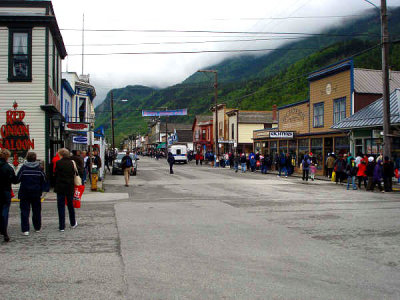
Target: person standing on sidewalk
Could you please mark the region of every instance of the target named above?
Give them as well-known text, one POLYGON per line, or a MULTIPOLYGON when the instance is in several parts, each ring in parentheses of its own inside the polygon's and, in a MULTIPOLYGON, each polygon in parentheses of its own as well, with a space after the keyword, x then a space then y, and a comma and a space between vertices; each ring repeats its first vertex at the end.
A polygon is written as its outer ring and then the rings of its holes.
POLYGON ((355 178, 357 174, 357 168, 356 166, 354 157, 351 157, 350 160, 349 165, 348 163, 346 167, 347 181, 347 189, 348 191, 350 187, 350 183, 352 183, 352 186, 353 190, 357 190, 356 184, 355 182, 355 178))
POLYGON ((9 242, 10 240, 7 229, 8 227, 8 223, 9 211, 11 203, 11 191, 12 187, 11 185, 16 183, 16 178, 15 173, 12 167, 7 162, 11 154, 9 150, 5 149, 1 149, 0 152, 0 234, 4 236, 4 241, 9 242))
POLYGON ((167 160, 169 164, 170 168, 170 174, 174 174, 173 170, 173 166, 175 162, 175 159, 172 153, 170 152, 168 152, 168 156, 167 160))
POLYGON ((303 173, 302 179, 304 182, 304 180, 308 182, 309 174, 309 169, 311 162, 308 155, 305 155, 303 160, 301 164, 303 173))
POLYGON ((123 170, 125 182, 125 186, 128 187, 129 185, 130 174, 133 166, 133 162, 131 156, 130 158, 130 153, 131 152, 127 151, 125 156, 122 158, 121 163, 121 169, 123 170))
POLYGON ((247 163, 246 154, 244 153, 243 152, 240 158, 241 168, 241 172, 244 173, 246 172, 246 167, 247 163))
POLYGON ((330 177, 331 179, 333 170, 335 163, 335 159, 333 155, 329 153, 326 161, 327 175, 329 179, 330 177))
POLYGON ((75 210, 73 206, 74 185, 74 181, 75 169, 68 150, 64 148, 60 148, 58 152, 61 159, 56 163, 56 183, 54 191, 57 195, 57 204, 59 219, 59 228, 60 232, 65 232, 65 202, 67 202, 70 224, 72 228, 76 228, 78 225, 75 218, 75 210))
POLYGON ((233 157, 234 163, 234 169, 236 173, 238 172, 240 161, 240 157, 238 153, 236 152, 234 155, 234 159, 233 157))
POLYGON ((17 183, 21 183, 18 194, 20 200, 21 222, 21 228, 23 235, 28 236, 29 234, 29 220, 30 210, 32 206, 32 220, 33 226, 36 232, 40 232, 41 228, 41 196, 46 184, 46 178, 44 173, 40 166, 40 162, 36 160, 38 156, 33 152, 28 152, 26 159, 26 161, 17 174, 17 183))
POLYGON ((82 180, 84 177, 84 161, 81 156, 81 152, 78 150, 72 150, 72 160, 75 161, 77 167, 78 173, 82 180))

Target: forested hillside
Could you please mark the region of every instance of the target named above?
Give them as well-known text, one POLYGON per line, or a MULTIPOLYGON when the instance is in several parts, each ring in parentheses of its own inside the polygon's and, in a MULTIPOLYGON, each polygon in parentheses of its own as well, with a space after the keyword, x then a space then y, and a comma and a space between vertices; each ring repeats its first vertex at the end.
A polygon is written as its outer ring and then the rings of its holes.
MULTIPOLYGON (((229 59, 216 66, 211 66, 207 68, 218 70, 219 80, 219 102, 235 108, 265 110, 271 109, 273 104, 282 105, 308 98, 308 91, 307 74, 324 66, 345 58, 354 57, 355 67, 381 69, 381 54, 379 45, 380 21, 376 14, 370 14, 362 18, 348 22, 339 27, 333 28, 327 31, 321 36, 314 36, 284 45, 278 50, 262 56, 243 56, 229 59)), ((150 109, 159 107, 180 108, 189 108, 189 117, 173 117, 175 122, 191 122, 196 114, 207 113, 214 100, 213 77, 202 73, 195 73, 182 83, 165 89, 159 90, 141 86, 131 86, 113 90, 115 102, 115 129, 117 142, 128 135, 137 132, 145 133, 147 129, 146 120, 141 117, 141 109, 150 109), (128 99, 128 102, 116 102, 122 99, 128 99)), ((110 92, 102 105, 96 108, 96 126, 104 125, 107 134, 110 134, 110 92)), ((391 39, 396 41, 400 36, 400 8, 390 11, 390 29, 391 39)), ((393 70, 400 70, 400 44, 391 44, 390 64, 393 70)))

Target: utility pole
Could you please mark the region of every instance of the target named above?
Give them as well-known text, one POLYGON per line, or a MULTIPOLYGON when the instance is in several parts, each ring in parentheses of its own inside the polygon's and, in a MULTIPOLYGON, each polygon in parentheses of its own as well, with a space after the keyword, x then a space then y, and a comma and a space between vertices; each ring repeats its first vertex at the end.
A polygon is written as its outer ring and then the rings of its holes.
MULTIPOLYGON (((168 126, 168 116, 166 116, 166 130, 165 128, 166 132, 165 131, 166 135, 166 141, 165 146, 166 146, 165 150, 165 154, 167 158, 168 156, 168 128, 167 130, 168 126)), ((167 109, 169 108, 165 107, 165 111, 169 110, 167 109)))
POLYGON ((112 150, 114 154, 115 148, 115 143, 114 126, 114 104, 113 95, 113 91, 111 90, 110 94, 111 112, 111 122, 112 140, 112 150))
POLYGON ((388 26, 387 7, 386 0, 381 0, 381 30, 382 52, 382 68, 383 90, 383 142, 384 146, 383 151, 383 156, 391 157, 392 143, 392 139, 390 133, 390 100, 389 77, 389 37, 388 26))
POLYGON ((218 126, 218 74, 217 70, 200 70, 197 72, 210 73, 214 73, 214 80, 215 100, 215 104, 214 102, 215 110, 215 124, 213 125, 215 130, 215 136, 214 134, 215 140, 215 153, 217 158, 219 155, 219 144, 218 140, 219 140, 218 134, 219 136, 218 129, 219 129, 218 126))

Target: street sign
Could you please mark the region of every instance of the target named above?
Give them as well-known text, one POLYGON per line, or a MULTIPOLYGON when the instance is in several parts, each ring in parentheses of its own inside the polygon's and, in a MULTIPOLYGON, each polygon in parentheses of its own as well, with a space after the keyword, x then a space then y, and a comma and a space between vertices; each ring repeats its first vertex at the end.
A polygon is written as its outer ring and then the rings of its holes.
POLYGON ((187 114, 187 109, 178 109, 176 110, 166 110, 162 111, 148 110, 142 110, 142 117, 152 117, 157 116, 155 117, 166 116, 186 116, 187 114))

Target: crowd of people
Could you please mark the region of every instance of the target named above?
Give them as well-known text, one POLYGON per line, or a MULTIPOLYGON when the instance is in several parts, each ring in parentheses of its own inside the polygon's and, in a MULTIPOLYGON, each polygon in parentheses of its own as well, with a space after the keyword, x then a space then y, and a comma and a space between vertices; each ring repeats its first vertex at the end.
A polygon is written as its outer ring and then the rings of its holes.
POLYGON ((47 177, 44 172, 44 165, 43 160, 38 160, 36 152, 28 152, 24 163, 16 174, 8 161, 11 154, 9 150, 5 149, 0 149, 0 233, 4 238, 4 242, 9 242, 10 238, 8 234, 8 223, 11 201, 14 196, 12 188, 12 184, 19 184, 18 196, 20 209, 21 231, 24 236, 30 236, 30 225, 29 218, 32 210, 32 224, 35 232, 40 233, 42 226, 41 209, 41 203, 42 195, 50 190, 50 186, 54 186, 54 191, 57 195, 57 204, 59 223, 58 228, 60 232, 65 232, 65 206, 67 206, 70 224, 72 230, 78 226, 76 219, 73 203, 76 181, 77 176, 81 180, 82 184, 91 179, 91 173, 90 162, 100 168, 102 162, 96 150, 91 153, 85 151, 73 150, 71 152, 65 148, 59 149, 52 161, 51 174, 47 177))

